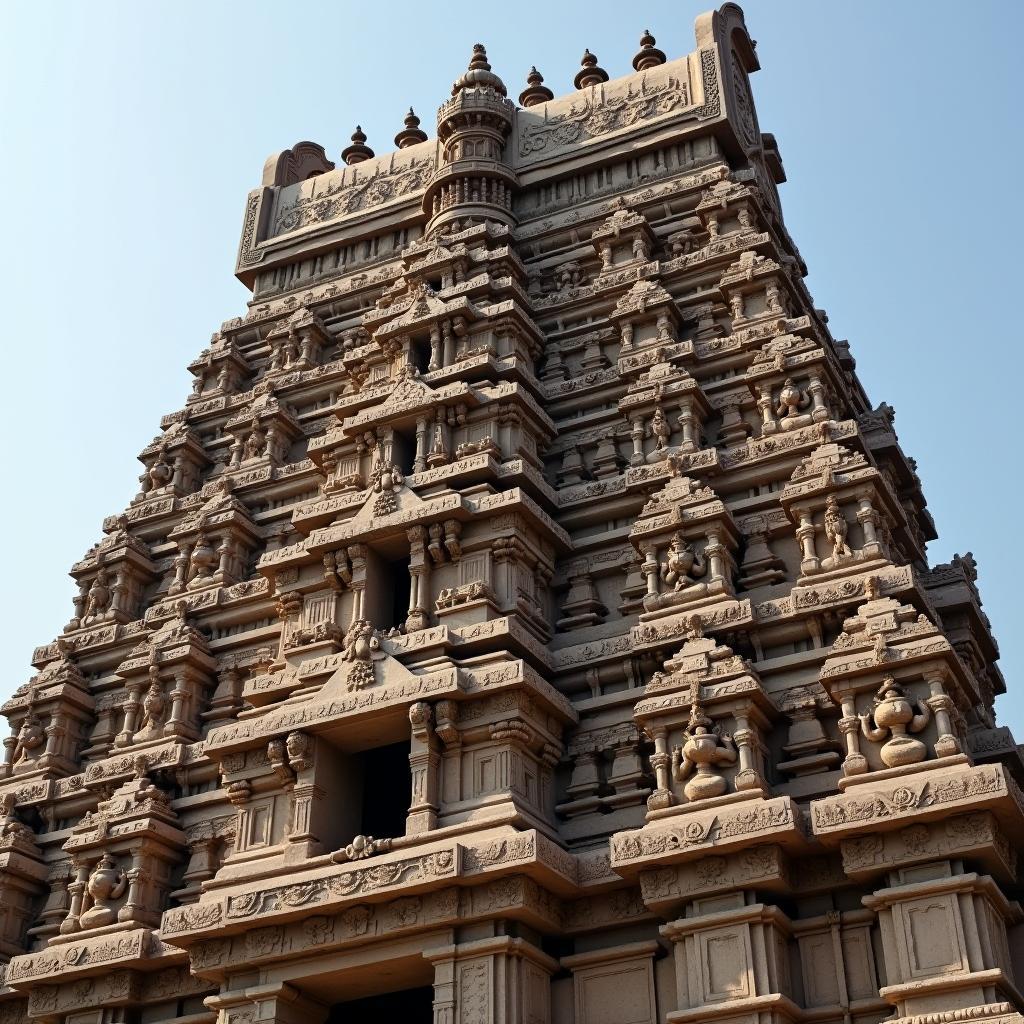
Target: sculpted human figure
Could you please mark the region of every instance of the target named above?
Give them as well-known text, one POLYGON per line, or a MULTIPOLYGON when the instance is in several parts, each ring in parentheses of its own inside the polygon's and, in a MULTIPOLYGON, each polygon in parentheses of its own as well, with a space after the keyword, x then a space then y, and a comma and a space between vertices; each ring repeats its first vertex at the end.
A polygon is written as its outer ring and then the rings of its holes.
POLYGON ((102 618, 110 607, 112 596, 109 584, 109 572, 104 566, 100 566, 88 592, 85 615, 82 620, 82 625, 88 625, 102 618))
POLYGON ((812 421, 810 415, 802 413, 812 401, 809 396, 798 388, 792 378, 787 378, 784 382, 775 414, 779 417, 779 425, 784 429, 794 429, 800 426, 809 425, 812 421))
POLYGON ((151 667, 150 672, 151 681, 142 705, 143 715, 139 730, 135 734, 135 740, 140 741, 155 738, 161 735, 167 706, 167 701, 155 668, 151 667))
POLYGON ((663 458, 668 447, 671 436, 671 428, 660 406, 655 409, 649 428, 649 435, 655 439, 655 449, 648 457, 648 461, 658 461, 663 458))
POLYGON ((708 566, 697 555, 681 533, 676 533, 673 537, 665 561, 661 563, 661 576, 664 582, 678 591, 694 584, 696 580, 705 575, 708 566))
POLYGON ((874 699, 872 712, 859 714, 863 736, 873 742, 881 742, 888 734, 891 738, 881 747, 880 756, 886 767, 901 767, 923 761, 927 755, 925 744, 909 735, 923 731, 931 719, 931 710, 921 699, 912 704, 904 690, 891 676, 885 678, 874 699))
POLYGON ((731 735, 721 734, 701 708, 696 698, 691 707, 691 713, 687 729, 684 733, 684 744, 673 749, 671 757, 671 769, 673 778, 678 782, 689 779, 684 788, 684 795, 691 801, 716 797, 725 793, 727 786, 726 780, 714 770, 719 767, 733 764, 737 761, 738 753, 731 735))
POLYGON ((94 869, 87 882, 87 891, 92 900, 93 905, 81 918, 80 925, 82 929, 106 926, 116 921, 116 910, 110 905, 122 896, 127 886, 127 878, 124 872, 119 869, 109 853, 105 853, 94 869))
POLYGON ((845 557, 852 557, 852 552, 846 542, 848 527, 847 521, 843 515, 836 497, 832 494, 827 501, 824 519, 824 526, 826 538, 832 545, 832 557, 837 562, 845 557))
POLYGON ((15 767, 32 762, 36 759, 38 749, 45 743, 45 732, 40 720, 35 714, 30 712, 20 727, 12 757, 12 763, 15 767))
POLYGON ((245 442, 243 452, 243 459, 248 460, 258 458, 262 456, 266 450, 266 437, 260 426, 258 418, 254 418, 252 422, 250 432, 245 442))

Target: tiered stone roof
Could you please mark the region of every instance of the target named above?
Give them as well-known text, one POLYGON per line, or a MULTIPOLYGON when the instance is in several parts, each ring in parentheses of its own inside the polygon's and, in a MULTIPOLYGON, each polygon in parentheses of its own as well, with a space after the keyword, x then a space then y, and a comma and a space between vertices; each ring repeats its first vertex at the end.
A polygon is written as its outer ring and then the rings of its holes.
POLYGON ((71 571, 80 590, 64 634, 34 651, 35 673, 1 709, 11 725, 0 789, 0 1020, 60 1024, 307 1024, 376 1018, 467 1024, 726 1022, 1020 1021, 1017 843, 1024 839, 1023 764, 1010 731, 995 725, 993 698, 1005 689, 970 554, 930 567, 924 544, 936 535, 912 460, 901 451, 889 405, 873 407, 804 283, 806 268, 784 224, 777 188, 785 179, 775 139, 760 130, 748 82, 759 61, 737 6, 698 18, 694 52, 670 60, 645 30, 630 75, 612 80, 587 50, 572 93, 556 99, 534 67, 516 107, 480 44, 439 110, 433 139, 410 108, 393 152, 377 156, 358 126, 337 167, 310 141, 270 157, 246 205, 236 272, 253 297, 190 365, 194 391, 141 452, 140 492, 71 571))

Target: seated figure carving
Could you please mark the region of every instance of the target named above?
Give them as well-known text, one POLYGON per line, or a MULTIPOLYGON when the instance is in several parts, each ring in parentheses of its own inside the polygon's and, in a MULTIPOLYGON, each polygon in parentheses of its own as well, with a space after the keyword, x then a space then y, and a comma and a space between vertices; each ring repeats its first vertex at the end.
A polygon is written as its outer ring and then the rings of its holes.
POLYGON ((39 748, 43 746, 46 737, 44 729, 40 720, 34 713, 30 713, 23 722, 19 730, 12 757, 12 763, 15 769, 30 765, 35 762, 38 755, 39 748))
POLYGON ((144 741, 157 738, 162 735, 162 730, 166 713, 167 700, 157 676, 155 668, 150 668, 151 683, 143 702, 143 717, 139 728, 134 737, 134 741, 144 741))
POLYGON ((776 412, 779 418, 779 427, 784 430, 791 430, 810 425, 813 421, 812 414, 802 412, 810 405, 811 400, 807 393, 798 388, 792 378, 787 378, 784 382, 776 412))
POLYGON ((112 594, 109 584, 109 573, 105 567, 100 566, 88 592, 86 610, 82 620, 82 626, 88 626, 103 619, 111 606, 112 594))

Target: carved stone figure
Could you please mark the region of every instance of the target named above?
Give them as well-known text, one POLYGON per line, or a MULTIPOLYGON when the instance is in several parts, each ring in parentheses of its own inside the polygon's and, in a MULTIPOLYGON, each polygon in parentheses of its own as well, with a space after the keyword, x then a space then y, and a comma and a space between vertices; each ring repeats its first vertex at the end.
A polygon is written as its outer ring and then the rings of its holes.
POLYGON ((16 768, 34 762, 45 743, 46 737, 45 731, 40 720, 35 714, 30 712, 24 720, 18 732, 16 744, 13 751, 12 763, 16 768))
POLYGON ((156 670, 151 668, 150 673, 150 684, 142 703, 142 716, 139 729, 135 734, 134 738, 137 742, 156 738, 161 736, 167 710, 167 700, 156 670))
POLYGON ((200 585, 206 582, 215 572, 219 564, 219 557, 208 534, 202 528, 190 554, 187 579, 188 585, 200 585))
POLYGON ((243 453, 243 459, 249 460, 258 458, 265 454, 267 447, 266 435, 261 428, 259 418, 254 418, 244 444, 243 453))
POLYGON ((85 614, 82 619, 82 625, 87 626, 102 619, 111 606, 112 594, 109 584, 109 574, 105 566, 100 566, 94 579, 88 590, 85 614))
POLYGON ((88 880, 87 891, 93 905, 81 916, 80 925, 82 930, 101 927, 114 923, 117 917, 116 910, 113 905, 124 893, 127 887, 128 879, 125 873, 117 867, 115 860, 109 854, 105 853, 95 867, 88 880))
POLYGON ((881 747, 880 756, 885 765, 892 768, 914 764, 924 760, 928 754, 925 744, 911 735, 921 732, 931 720, 931 712, 927 704, 921 701, 911 702, 904 690, 892 677, 886 677, 874 699, 872 712, 860 714, 861 727, 864 737, 873 742, 879 743, 890 737, 881 747))
POLYGON ((796 386, 792 378, 787 378, 780 393, 776 413, 779 418, 779 425, 784 431, 808 425, 812 422, 811 414, 804 414, 803 410, 807 408, 811 402, 810 396, 796 386))
POLYGON ((661 578, 670 587, 677 591, 683 590, 694 583, 707 573, 707 565, 697 554, 680 532, 673 536, 665 559, 661 564, 661 578))
POLYGON ((852 552, 846 541, 848 525, 835 496, 831 494, 827 500, 824 518, 824 529, 826 538, 832 545, 831 557, 837 564, 841 559, 852 557, 852 552))
POLYGON ((169 485, 173 475, 173 470, 167 461, 167 448, 162 445, 158 451, 156 459, 148 471, 149 491, 154 491, 169 485))
POLYGON ((373 664, 373 652, 379 648, 380 642, 372 625, 366 618, 352 621, 344 640, 343 661, 351 663, 348 678, 348 689, 360 689, 374 683, 373 664))
POLYGON ((723 734, 703 712, 698 696, 695 691, 688 726, 684 734, 684 745, 673 748, 671 764, 672 776, 678 782, 685 782, 684 793, 688 800, 693 801, 721 796, 726 791, 727 782, 715 769, 736 763, 738 755, 732 738, 728 733, 723 734))

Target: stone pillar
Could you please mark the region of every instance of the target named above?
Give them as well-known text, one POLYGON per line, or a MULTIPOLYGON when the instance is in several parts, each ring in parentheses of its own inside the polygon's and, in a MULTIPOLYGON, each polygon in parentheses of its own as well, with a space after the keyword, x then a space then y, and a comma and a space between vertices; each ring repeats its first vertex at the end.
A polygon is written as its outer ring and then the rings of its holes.
POLYGON ((697 1024, 712 1019, 755 1021, 800 1020, 803 1015, 789 992, 789 967, 785 959, 772 954, 785 947, 790 935, 790 920, 778 907, 748 901, 743 891, 728 897, 717 896, 691 903, 686 916, 662 926, 659 932, 673 943, 676 971, 676 1007, 663 1018, 666 1024, 697 1024))
POLYGON ((643 552, 644 558, 642 570, 646 580, 646 595, 644 599, 644 607, 650 610, 649 605, 653 606, 659 595, 659 568, 656 547, 652 544, 644 547, 643 552))
POLYGON ((897 870, 890 875, 891 885, 863 898, 864 905, 878 913, 883 959, 886 965, 888 983, 878 991, 895 1009, 896 1018, 941 1019, 950 1011, 959 1011, 958 1021, 1012 1014, 1015 994, 1007 945, 1007 924, 1020 918, 1020 908, 1009 902, 991 876, 973 873, 950 874, 952 863, 945 861, 897 870))
POLYGON ((63 756, 66 745, 64 741, 68 731, 68 721, 66 713, 56 709, 51 715, 45 729, 46 741, 44 750, 38 761, 39 767, 45 768, 53 766, 54 762, 63 756))
POLYGON ((668 746, 668 736, 667 729, 663 726, 656 726, 648 729, 655 746, 655 751, 650 758, 651 767, 655 773, 656 789, 648 799, 648 807, 653 810, 660 809, 671 806, 675 801, 674 795, 671 784, 670 772, 671 758, 668 746))
POLYGON ((434 1024, 466 1024, 477 1021, 488 1024, 551 1024, 550 995, 550 978, 558 969, 558 963, 526 940, 507 936, 496 936, 439 948, 423 953, 434 965, 434 1024))
POLYGON ((813 522, 813 513, 809 510, 800 510, 800 525, 797 530, 797 538, 801 548, 802 557, 801 562, 801 572, 804 574, 816 572, 820 567, 820 560, 817 555, 815 543, 816 528, 813 522))
POLYGON ((455 361, 455 340, 452 332, 450 323, 446 320, 441 324, 442 336, 442 353, 443 366, 451 366, 455 361))
POLYGON ((189 705, 191 701, 191 688, 187 680, 186 671, 180 670, 175 676, 175 684, 170 694, 171 700, 171 711, 168 719, 163 728, 163 735, 168 736, 180 736, 194 739, 195 729, 189 721, 189 705))
POLYGON ((876 557, 884 557, 884 552, 877 534, 878 515, 873 506, 870 494, 860 494, 856 497, 859 505, 856 515, 857 521, 861 524, 863 532, 863 548, 865 555, 876 557))
POLYGON ((680 414, 677 420, 682 432, 682 438, 679 448, 679 453, 690 453, 697 450, 697 435, 698 423, 694 411, 692 398, 687 398, 681 403, 680 414))
POLYGON ((71 934, 78 931, 80 918, 85 909, 84 903, 89 874, 88 865, 79 862, 76 866, 75 880, 68 885, 68 890, 70 894, 70 904, 67 915, 60 926, 59 931, 62 935, 71 934))
POLYGON ((323 1024, 327 1016, 328 1007, 304 995, 292 985, 279 981, 220 993, 206 998, 204 1002, 209 1009, 217 1013, 216 1024, 323 1024))
POLYGON ((123 747, 130 744, 138 727, 138 714, 141 707, 141 683, 133 683, 129 689, 129 697, 125 704, 125 714, 123 727, 120 733, 115 737, 115 747, 123 747))
POLYGON ((621 352, 627 352, 632 351, 633 345, 633 325, 628 323, 624 323, 620 325, 621 348, 621 352))
POLYGON ((430 330, 430 354, 428 366, 428 373, 440 369, 442 364, 441 341, 441 335, 438 325, 434 324, 430 330))
POLYGON ((830 417, 830 412, 824 400, 824 386, 819 377, 811 375, 807 389, 812 401, 811 415, 814 422, 827 421, 830 417))
POLYGON ((706 544, 703 556, 709 560, 708 583, 709 589, 716 586, 720 588, 730 589, 731 581, 727 573, 727 568, 729 560, 727 550, 720 540, 718 530, 707 530, 706 535, 706 544))
POLYGON ((356 621, 363 618, 364 593, 366 584, 366 548, 361 544, 348 546, 347 552, 352 568, 352 578, 349 586, 353 596, 353 607, 351 621, 356 621))
POLYGON ((642 416, 635 416, 631 422, 631 432, 630 434, 633 446, 633 452, 630 459, 630 464, 634 466, 643 465, 645 461, 644 459, 643 444, 645 433, 644 422, 642 416))
POLYGON ((424 472, 427 468, 427 452, 429 437, 429 421, 427 417, 419 416, 416 422, 416 442, 413 472, 418 473, 424 472))
POLYGON ((428 605, 430 601, 429 576, 430 572, 430 562, 426 555, 427 529, 420 524, 409 529, 407 533, 410 544, 410 561, 409 565, 410 583, 410 591, 408 612, 405 627, 407 634, 427 628, 430 624, 428 605))
POLYGON ((760 744, 758 733, 751 726, 749 721, 750 713, 749 709, 742 709, 735 712, 736 726, 733 736, 738 752, 739 768, 734 781, 735 791, 758 790, 767 791, 767 787, 761 771, 760 744))
POLYGON ((409 715, 411 726, 411 744, 409 757, 412 787, 412 800, 407 816, 406 835, 418 834, 436 828, 439 805, 439 775, 440 757, 432 723, 432 712, 430 706, 424 702, 417 702, 409 707, 409 715))
POLYGON ((935 756, 940 758, 953 755, 961 752, 961 745, 954 733, 951 717, 955 707, 953 700, 945 691, 944 685, 946 672, 942 667, 925 672, 925 679, 929 686, 930 695, 926 702, 934 714, 937 730, 937 738, 934 745, 935 756))
POLYGON ((855 700, 852 694, 842 695, 841 703, 843 715, 838 724, 839 730, 844 735, 847 751, 842 767, 844 776, 851 776, 865 773, 868 767, 866 758, 859 750, 860 722, 856 713, 855 700))

